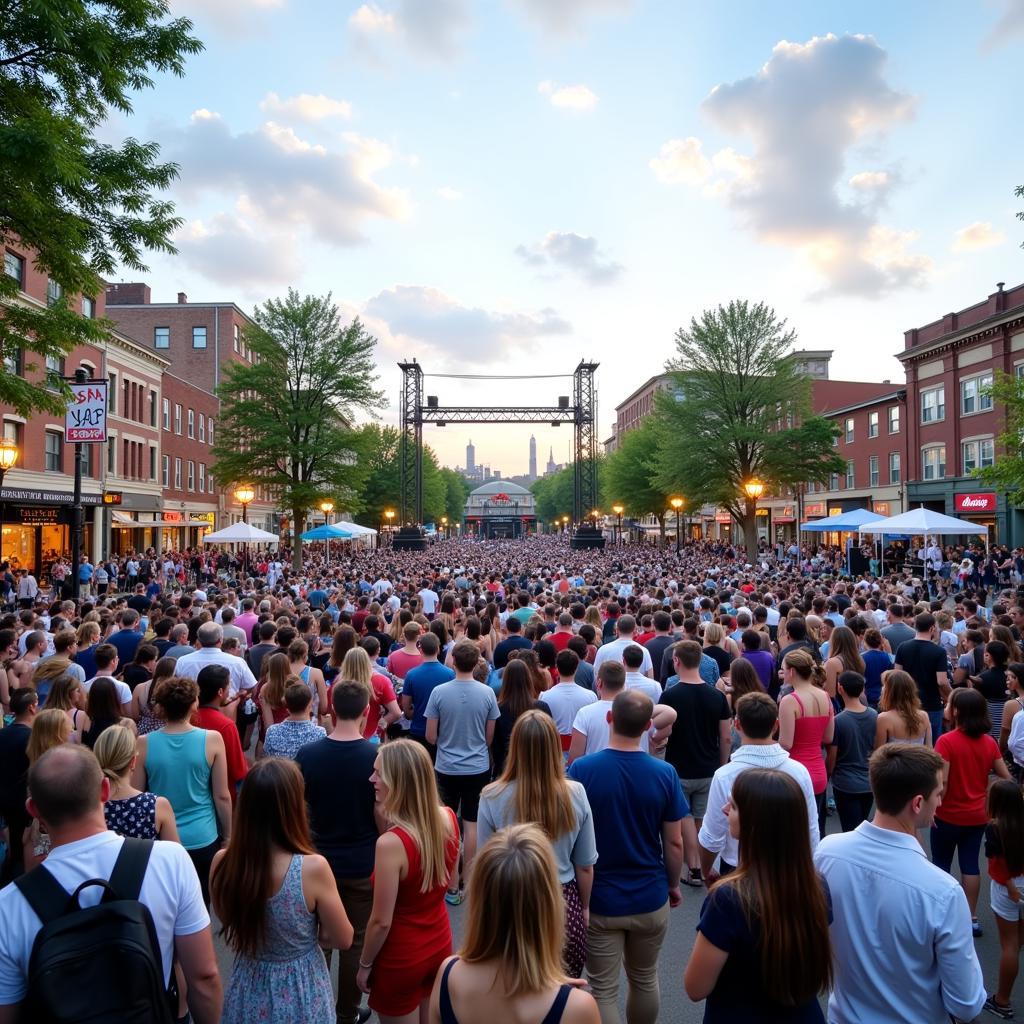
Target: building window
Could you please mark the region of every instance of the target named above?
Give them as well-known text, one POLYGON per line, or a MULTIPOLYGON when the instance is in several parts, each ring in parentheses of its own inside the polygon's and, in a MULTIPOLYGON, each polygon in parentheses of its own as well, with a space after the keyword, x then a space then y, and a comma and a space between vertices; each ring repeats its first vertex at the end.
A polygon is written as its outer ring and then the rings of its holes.
POLYGON ((4 370, 10 375, 15 376, 21 376, 21 371, 22 353, 20 348, 12 346, 7 351, 3 359, 4 370))
POLYGON ((992 387, 993 376, 990 372, 976 377, 961 380, 960 386, 961 392, 961 412, 964 416, 979 412, 990 411, 993 406, 991 394, 985 392, 992 387))
POLYGON ((879 470, 879 460, 878 456, 869 456, 869 486, 874 487, 878 486, 880 481, 879 470))
POLYGON ((162 455, 162 486, 168 489, 170 481, 169 479, 170 471, 170 457, 167 455, 162 455))
POLYGON ((944 386, 921 391, 921 423, 928 423, 937 422, 944 419, 945 412, 944 399, 944 386))
POLYGON ((204 326, 196 326, 192 328, 192 347, 195 349, 207 349, 207 328, 204 326))
POLYGON ((195 439, 195 413, 193 409, 189 409, 187 412, 187 436, 191 439, 195 439))
POLYGON ((108 412, 112 415, 117 414, 117 377, 115 373, 108 374, 108 412))
POLYGON ((58 282, 49 277, 47 284, 47 303, 52 306, 58 302, 63 296, 63 287, 58 282))
POLYGON ((25 259, 21 256, 9 250, 5 250, 4 259, 4 273, 16 281, 20 290, 24 291, 25 277, 25 259))
POLYGON ((62 449, 63 439, 61 434, 51 431, 45 431, 45 467, 46 471, 55 472, 62 472, 62 449))
POLYGON ((213 494, 214 492, 214 478, 212 472, 207 475, 207 487, 208 493, 213 494))
POLYGON ((198 418, 199 434, 199 440, 205 443, 206 439, 206 417, 200 413, 198 418))
POLYGON ((22 442, 21 439, 21 426, 17 421, 9 420, 4 420, 3 425, 3 438, 8 441, 12 442, 20 447, 22 442))
POLYGON ((992 438, 962 442, 962 451, 963 473, 968 474, 979 468, 991 467, 994 463, 994 442, 992 438))
POLYGON ((900 453, 890 453, 888 461, 889 475, 889 484, 898 484, 901 480, 901 458, 900 453))
POLYGON ((162 402, 162 425, 164 430, 170 430, 170 406, 169 399, 163 397, 162 402))
POLYGON ((156 480, 156 471, 157 451, 155 446, 149 446, 149 480, 156 480))
POLYGON ((845 479, 845 487, 851 489, 855 487, 855 467, 854 460, 847 460, 846 464, 845 479))
POLYGON ((206 463, 199 463, 198 468, 198 491, 201 493, 205 492, 206 484, 206 463))
POLYGON ((65 360, 63 357, 47 355, 44 360, 48 386, 55 386, 59 380, 64 376, 65 364, 65 360))
POLYGON ((154 328, 154 349, 169 349, 170 332, 170 328, 166 326, 158 326, 154 328))
POLYGON ((900 428, 900 406, 893 406, 888 408, 888 433, 893 434, 899 433, 900 428))
POLYGON ((235 324, 233 327, 233 352, 240 353, 240 330, 239 325, 235 324))
POLYGON ((188 489, 190 492, 195 490, 195 462, 192 460, 188 460, 188 489))
POLYGON ((945 445, 936 445, 922 449, 922 479, 927 480, 937 480, 945 477, 946 463, 946 456, 945 445))
POLYGON ((879 432, 879 413, 876 411, 868 413, 868 437, 873 438, 878 436, 879 432))
POLYGON ((829 480, 829 491, 837 491, 839 488, 839 474, 835 473, 831 473, 829 480))
POLYGON ((116 437, 111 437, 108 439, 107 452, 107 473, 111 475, 116 475, 116 437))
POLYGON ((150 392, 149 404, 150 418, 150 425, 155 428, 157 425, 157 394, 153 389, 150 392))
POLYGON ((87 296, 82 296, 82 313, 86 318, 95 319, 96 311, 95 299, 87 296))
POLYGON ((844 439, 847 444, 852 443, 854 439, 854 418, 845 418, 844 431, 844 439))
POLYGON ((214 443, 214 422, 213 417, 210 417, 208 421, 208 440, 211 447, 214 443))
POLYGON ((174 407, 174 433, 180 436, 182 432, 182 407, 180 404, 176 403, 174 407))
POLYGON ((182 482, 182 462, 181 458, 175 458, 174 485, 174 489, 181 490, 182 482))

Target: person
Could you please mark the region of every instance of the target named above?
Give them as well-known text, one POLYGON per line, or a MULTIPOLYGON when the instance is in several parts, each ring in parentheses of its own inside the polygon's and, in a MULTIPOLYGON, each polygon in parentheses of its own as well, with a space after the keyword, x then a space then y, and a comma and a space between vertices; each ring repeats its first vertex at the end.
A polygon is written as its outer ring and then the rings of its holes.
POLYGON ((114 725, 122 724, 131 731, 137 734, 137 727, 131 718, 123 714, 125 706, 117 689, 118 683, 108 676, 100 676, 93 680, 88 692, 87 705, 88 726, 81 734, 81 742, 91 748, 104 730, 114 725))
POLYGON ((284 700, 288 713, 288 717, 268 729, 263 752, 266 757, 281 757, 293 759, 300 748, 308 744, 325 738, 327 734, 325 729, 311 720, 312 694, 307 685, 298 678, 293 676, 293 681, 285 689, 284 700))
POLYGON ((945 763, 942 803, 936 810, 931 830, 932 862, 946 872, 950 871, 955 850, 957 854, 962 884, 970 910, 974 935, 981 936, 981 930, 976 914, 980 885, 979 855, 987 822, 986 793, 990 772, 1008 780, 1009 772, 996 743, 990 733, 991 728, 986 701, 979 691, 971 689, 959 689, 951 695, 948 707, 951 729, 936 740, 935 749, 945 763))
POLYGON ((489 1024, 498 1018, 552 1024, 599 1024, 602 1019, 593 996, 569 984, 560 960, 564 929, 555 858, 548 838, 536 824, 515 824, 499 832, 482 848, 470 880, 469 914, 463 941, 457 955, 448 959, 439 971, 429 1003, 428 1024, 489 1024))
MULTIPOLYGON (((771 688, 774 671, 774 659, 770 650, 762 648, 761 641, 762 633, 749 628, 743 631, 740 639, 742 647, 741 658, 753 666, 763 690, 767 691, 771 688)), ((734 667, 730 665, 730 677, 734 667)))
POLYGON ((834 734, 834 711, 832 703, 824 689, 824 670, 806 650, 794 649, 783 658, 783 683, 792 687, 792 692, 786 694, 779 702, 779 743, 792 757, 808 769, 814 787, 820 838, 825 835, 827 776, 822 748, 832 742, 834 734))
POLYGON ((862 1024, 867 1021, 885 1021, 894 1024, 947 1024, 950 1017, 974 1021, 986 999, 983 976, 971 936, 970 913, 963 891, 953 878, 929 862, 917 838, 917 830, 929 827, 942 798, 944 761, 936 751, 923 745, 886 744, 873 752, 868 772, 876 809, 872 822, 863 822, 852 832, 827 836, 818 846, 814 862, 829 888, 832 904, 833 985, 828 1007, 829 1024, 862 1024))
POLYGON ((132 775, 132 786, 166 797, 173 809, 181 842, 194 864, 201 886, 203 901, 208 907, 210 866, 222 840, 230 838, 232 807, 228 784, 224 741, 216 731, 195 728, 190 721, 198 708, 199 690, 194 679, 175 676, 163 682, 152 698, 164 718, 164 727, 138 739, 138 761, 132 775))
POLYGON ((850 671, 841 673, 837 679, 837 692, 843 703, 843 710, 836 716, 833 738, 827 752, 827 773, 830 779, 842 831, 851 831, 869 816, 873 800, 868 777, 868 763, 875 744, 877 711, 863 704, 861 699, 865 686, 864 675, 850 671))
POLYGON ((211 894, 223 937, 236 957, 224 1001, 223 1024, 248 1024, 255 1020, 271 1024, 331 1024, 334 1020, 333 995, 329 971, 321 947, 349 949, 354 935, 327 861, 313 850, 303 793, 302 775, 293 763, 279 758, 257 762, 242 784, 232 839, 215 857, 211 869, 211 894))
POLYGON ((243 751, 238 728, 221 710, 227 700, 231 677, 223 665, 212 664, 204 667, 198 674, 196 680, 199 691, 199 706, 191 722, 199 728, 217 732, 224 741, 228 787, 234 805, 239 785, 246 775, 249 767, 243 751))
POLYGON ((353 945, 339 954, 336 1018, 342 1024, 364 1021, 371 1015, 368 1008, 361 1007, 361 992, 357 984, 359 957, 373 899, 371 876, 378 830, 375 814, 375 791, 370 781, 378 747, 363 738, 369 699, 368 689, 360 684, 343 681, 334 684, 331 696, 335 717, 333 730, 326 738, 303 746, 296 752, 295 761, 302 773, 315 849, 327 859, 354 932, 353 945))
POLYGON ((890 668, 882 677, 883 690, 879 706, 880 712, 876 721, 875 748, 887 742, 903 742, 917 744, 932 745, 933 739, 930 716, 922 709, 916 684, 909 673, 890 668))
MULTIPOLYGON (((427 742, 436 745, 437 753, 435 765, 441 798, 446 805, 462 817, 464 830, 463 871, 469 874, 476 849, 476 825, 480 792, 490 780, 490 749, 500 711, 495 695, 491 687, 476 680, 472 674, 480 659, 476 645, 463 639, 453 647, 454 680, 441 684, 432 690, 425 711, 427 742)), ((447 902, 456 905, 462 901, 462 887, 452 886, 446 895, 447 902)))
POLYGON ((69 674, 64 674, 54 680, 45 703, 45 708, 55 708, 63 711, 68 718, 72 730, 81 733, 88 729, 89 724, 85 709, 87 701, 85 693, 79 680, 69 674))
POLYGON ((928 612, 923 612, 915 617, 915 637, 895 647, 895 667, 909 673, 916 683, 922 707, 929 717, 933 742, 942 734, 943 702, 948 700, 951 690, 945 653, 939 644, 935 642, 936 624, 934 616, 928 612))
MULTIPOLYGON (((178 658, 175 671, 178 677, 196 679, 200 671, 209 664, 218 664, 227 668, 230 676, 230 685, 224 713, 234 717, 236 710, 236 703, 240 695, 251 696, 250 691, 256 690, 257 682, 244 659, 224 653, 220 649, 223 639, 223 628, 215 622, 204 622, 195 634, 200 648, 178 658)), ((167 653, 173 654, 173 649, 167 653)))
POLYGON ((1007 670, 1010 654, 1008 645, 998 640, 991 640, 985 647, 983 657, 984 669, 972 684, 982 694, 986 701, 992 726, 993 739, 999 740, 1004 708, 1008 701, 1007 692, 1007 670))
POLYGON ((618 1005, 619 975, 624 966, 628 982, 627 1011, 630 1024, 654 1024, 659 1015, 658 956, 668 928, 670 908, 681 904, 680 881, 683 864, 682 820, 690 813, 675 768, 642 752, 641 740, 650 729, 654 705, 648 696, 634 689, 619 691, 612 704, 610 741, 605 749, 572 762, 568 771, 569 778, 583 784, 592 809, 599 860, 595 866, 586 954, 587 973, 600 1010, 602 1024, 617 1024, 620 1019, 618 1005))
POLYGON ((96 681, 101 679, 110 680, 117 692, 117 702, 121 707, 121 714, 126 717, 130 717, 132 698, 132 692, 129 686, 115 677, 119 665, 119 661, 116 648, 112 645, 107 643, 102 643, 95 648, 94 657, 96 668, 96 675, 86 680, 83 687, 88 694, 96 681))
POLYGON ((104 815, 108 828, 124 837, 178 842, 179 838, 172 808, 167 798, 138 790, 131 785, 130 778, 138 759, 135 735, 122 725, 116 725, 107 729, 97 740, 93 750, 102 771, 110 785, 109 797, 104 804, 104 815))
POLYGON ((491 752, 494 778, 499 777, 503 772, 508 751, 511 733, 518 718, 528 710, 538 710, 550 716, 551 709, 544 699, 535 699, 530 669, 522 660, 516 659, 509 662, 502 675, 501 688, 497 695, 499 716, 495 723, 491 752))
POLYGON ((578 654, 570 648, 559 652, 556 658, 556 666, 559 676, 559 682, 543 693, 542 698, 553 717, 560 736, 560 741, 563 752, 568 752, 572 738, 572 724, 578 711, 582 708, 597 701, 596 693, 578 683, 577 676, 581 662, 578 654))
POLYGON ((505 668, 508 662, 510 653, 514 650, 529 650, 532 646, 531 642, 522 635, 523 622, 517 617, 512 615, 506 620, 505 627, 507 636, 495 646, 493 656, 493 664, 495 669, 500 670, 505 668))
MULTIPOLYGON (((616 638, 601 645, 594 660, 594 667, 595 673, 599 672, 602 665, 608 661, 621 663, 624 649, 636 643, 633 638, 636 627, 636 621, 633 615, 621 615, 614 622, 616 638)), ((641 648, 643 654, 640 672, 646 676, 653 679, 653 666, 650 654, 645 648, 641 648)))
POLYGON ((26 795, 26 778, 29 766, 27 751, 33 724, 39 709, 38 697, 34 690, 22 687, 13 690, 10 695, 10 708, 14 718, 12 723, 0 730, 0 814, 6 822, 8 833, 8 851, 1 875, 5 883, 20 875, 24 869, 23 837, 32 822, 25 809, 26 795))
MULTIPOLYGON (((675 711, 677 716, 665 750, 665 760, 675 768, 691 811, 695 830, 699 830, 707 807, 707 799, 714 774, 720 766, 728 762, 732 751, 731 738, 731 714, 728 701, 721 691, 704 683, 699 672, 702 650, 696 641, 683 640, 676 644, 673 650, 673 663, 678 682, 666 690, 661 699, 662 703, 675 711)), ((702 885, 699 852, 695 833, 691 833, 691 841, 686 843, 687 873, 683 881, 692 886, 702 885)))
MULTIPOLYGON (((81 745, 65 744, 48 751, 30 769, 28 779, 29 811, 43 824, 53 845, 44 865, 35 870, 48 872, 69 895, 83 886, 77 897, 82 906, 94 906, 103 895, 100 886, 83 884, 95 879, 109 879, 125 840, 107 827, 102 808, 109 795, 109 781, 102 773, 93 753, 81 745)), ((217 1024, 221 1019, 222 991, 208 915, 202 901, 197 876, 184 850, 176 842, 153 843, 138 898, 151 913, 162 965, 164 985, 170 984, 173 963, 178 962, 185 981, 189 1009, 195 1024, 217 1024)), ((0 970, 0 1021, 18 1020, 19 1005, 27 994, 30 956, 42 923, 17 885, 0 889, 0 970)))
POLYGON ((1022 892, 1024 888, 1024 795, 1016 781, 998 779, 989 788, 987 802, 989 821, 985 833, 985 851, 990 881, 990 904, 997 926, 1000 943, 1000 953, 997 990, 986 999, 984 1008, 995 1016, 1012 1020, 1014 1013, 1010 999, 1019 968, 1020 949, 1024 942, 1024 927, 1022 913, 1022 892))
POLYGON ((427 743, 425 713, 431 693, 439 685, 455 678, 454 670, 440 663, 438 656, 441 649, 440 641, 435 633, 427 632, 420 638, 419 645, 423 660, 419 666, 409 670, 405 678, 401 696, 401 705, 404 716, 409 722, 409 738, 424 744, 434 758, 436 751, 435 745, 427 743))
POLYGON ((152 679, 153 674, 158 658, 158 649, 150 643, 139 643, 135 649, 134 659, 130 662, 122 662, 124 666, 122 676, 123 680, 133 692, 133 702, 134 700, 134 692, 140 684, 152 679))
POLYGON ((740 858, 736 871, 714 883, 703 905, 694 944, 684 975, 684 987, 691 1001, 706 1000, 703 1022, 776 1021, 792 1024, 825 1024, 818 998, 831 984, 832 971, 829 929, 831 918, 827 888, 815 870, 807 827, 807 806, 800 785, 787 773, 772 769, 755 768, 738 775, 732 788, 728 814, 730 834, 739 842, 740 858))
POLYGON ((882 675, 892 667, 892 656, 882 649, 883 641, 881 632, 876 629, 868 629, 864 634, 865 650, 861 653, 864 664, 865 688, 865 697, 869 707, 878 710, 882 692, 882 675))
POLYGON ((365 738, 377 742, 380 732, 402 717, 393 685, 387 675, 375 671, 372 661, 364 648, 357 646, 348 651, 344 657, 341 669, 341 678, 362 683, 370 689, 372 696, 369 706, 368 718, 365 728, 365 738))
MULTIPOLYGON (((43 709, 36 716, 33 722, 26 753, 30 767, 47 751, 70 741, 71 736, 70 724, 65 714, 57 709, 43 709)), ((23 837, 25 870, 29 871, 44 861, 51 848, 50 839, 41 822, 35 818, 23 837)))
POLYGON ((825 672, 824 687, 831 698, 837 699, 837 685, 839 676, 844 672, 853 672, 863 675, 865 671, 865 663, 859 651, 857 637, 848 626, 837 626, 832 632, 829 640, 828 657, 823 666, 825 672))
POLYGON ((290 676, 297 676, 310 690, 312 697, 311 715, 318 724, 330 724, 326 685, 323 674, 320 669, 309 666, 309 646, 305 640, 297 638, 288 645, 287 654, 289 661, 288 671, 290 676))
POLYGON ((382 1021, 411 1024, 424 1019, 438 969, 452 950, 452 935, 444 898, 459 857, 459 826, 453 810, 441 804, 430 758, 422 745, 401 739, 380 746, 371 777, 380 818, 390 826, 377 838, 373 878, 373 906, 361 949, 357 985, 369 995, 368 1003, 382 1021))
POLYGON ((1016 765, 1010 752, 1008 744, 1014 720, 1024 708, 1024 664, 1018 662, 1009 664, 1006 670, 1006 679, 1007 691, 1010 696, 1003 708, 1000 725, 1000 732, 998 740, 1000 749, 1008 763, 1012 774, 1017 780, 1021 781, 1020 773, 1016 770, 1016 765))
MULTIPOLYGON (((120 615, 120 628, 109 636, 106 641, 117 649, 118 660, 121 665, 127 666, 133 661, 138 647, 142 641, 142 634, 139 629, 140 623, 140 614, 132 608, 125 608, 120 615)), ((126 681, 131 685, 131 680, 126 681)))
POLYGON ((402 637, 405 644, 387 655, 387 669, 389 673, 402 681, 410 671, 423 663, 423 657, 418 645, 421 634, 420 624, 410 620, 402 628, 402 637))
POLYGON ((495 832, 518 823, 536 822, 551 842, 556 861, 565 907, 565 941, 562 960, 570 977, 581 977, 586 958, 586 938, 594 870, 597 854, 592 813, 585 789, 580 783, 565 777, 560 741, 553 720, 541 711, 524 712, 513 728, 508 758, 501 776, 481 793, 478 839, 482 847, 495 832))

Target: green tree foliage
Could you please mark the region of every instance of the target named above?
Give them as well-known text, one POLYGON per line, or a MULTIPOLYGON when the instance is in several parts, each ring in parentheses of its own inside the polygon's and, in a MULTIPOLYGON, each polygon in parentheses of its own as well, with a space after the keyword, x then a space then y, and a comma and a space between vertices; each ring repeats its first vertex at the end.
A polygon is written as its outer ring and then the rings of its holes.
MULTIPOLYGON (((302 531, 307 512, 328 496, 335 501, 337 510, 357 511, 364 506, 359 492, 367 475, 372 433, 350 426, 356 410, 370 411, 382 405, 373 356, 376 339, 367 333, 358 319, 345 325, 331 297, 301 296, 291 288, 285 300, 270 300, 254 310, 255 327, 246 331, 246 344, 256 355, 251 365, 232 362, 218 391, 221 402, 220 428, 214 449, 216 477, 227 487, 246 480, 269 486, 291 513, 296 536, 302 531)), ((301 569, 302 545, 294 544, 294 565, 301 569)))
POLYGON ((573 516, 574 483, 574 465, 569 463, 556 473, 534 481, 530 488, 534 495, 537 520, 547 526, 556 519, 561 520, 563 516, 573 516))
MULTIPOLYGON (((170 19, 164 0, 0 0, 0 245, 7 241, 33 251, 35 266, 61 285, 66 296, 98 296, 103 286, 100 276, 111 275, 119 265, 142 272, 144 250, 175 252, 169 237, 181 223, 169 201, 156 197, 178 174, 175 164, 159 162, 157 145, 128 138, 118 147, 96 141, 94 133, 112 111, 130 113, 132 92, 152 86, 153 72, 183 74, 186 57, 203 49, 187 19, 170 19)), ((0 349, 6 358, 18 348, 41 357, 66 355, 77 345, 102 340, 110 324, 79 316, 64 299, 45 309, 17 303, 18 283, 0 274, 0 349)), ((33 374, 36 364, 26 361, 23 378, 0 370, 0 403, 10 404, 25 416, 38 409, 62 411, 66 398, 33 374)))
POLYGON ((447 515, 449 522, 449 528, 461 522, 465 509, 465 503, 471 490, 471 484, 461 474, 452 469, 446 467, 441 470, 441 475, 445 484, 446 494, 444 515, 447 515))
POLYGON ((652 514, 658 517, 663 536, 669 494, 660 484, 658 457, 659 421, 654 417, 647 417, 638 427, 624 433, 616 450, 604 460, 602 484, 603 513, 611 513, 612 505, 623 504, 627 516, 639 518, 652 514))
POLYGON ((726 508, 742 525, 750 557, 756 550, 756 501, 745 495, 742 484, 755 477, 765 483, 765 494, 777 493, 806 481, 825 481, 830 473, 842 471, 843 463, 832 446, 837 427, 811 412, 810 381, 788 356, 796 336, 767 304, 735 301, 705 312, 676 334, 676 355, 666 365, 675 375, 675 390, 658 394, 658 487, 683 495, 691 509, 707 502, 726 508))
POLYGON ((992 387, 985 390, 992 396, 994 407, 1003 411, 1002 430, 997 440, 998 455, 993 466, 976 470, 975 475, 984 483, 1009 493, 1010 501, 1016 505, 1024 504, 1024 402, 1024 380, 1000 371, 995 371, 992 387))

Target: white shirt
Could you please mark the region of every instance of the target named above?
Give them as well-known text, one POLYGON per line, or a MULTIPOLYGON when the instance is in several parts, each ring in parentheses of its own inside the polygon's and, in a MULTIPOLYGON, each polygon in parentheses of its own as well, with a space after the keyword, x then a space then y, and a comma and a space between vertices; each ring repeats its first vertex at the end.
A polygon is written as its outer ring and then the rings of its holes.
POLYGON ((372 587, 373 591, 378 598, 382 598, 384 594, 389 593, 392 589, 392 585, 390 581, 382 577, 375 582, 372 587))
POLYGON ((963 890, 956 879, 929 862, 916 838, 865 822, 852 832, 825 837, 815 853, 815 864, 830 888, 833 908, 831 935, 835 976, 828 1009, 829 1024, 858 1024, 869 1021, 885 1021, 894 1024, 946 1024, 950 1016, 971 1021, 980 1013, 987 995, 972 936, 970 914, 963 890))
POLYGON ((257 681, 243 658, 223 653, 218 647, 203 648, 178 658, 175 667, 175 675, 196 680, 201 669, 211 664, 222 665, 228 669, 230 677, 229 699, 235 697, 239 692, 253 689, 257 686, 257 681))
POLYGON ((435 591, 425 587, 418 592, 418 596, 422 602, 424 614, 429 615, 434 614, 439 604, 439 598, 435 591))
POLYGON ((1008 747, 1015 761, 1019 765, 1024 766, 1024 712, 1018 712, 1012 719, 1011 727, 1008 742, 1008 747))
POLYGON ((108 675, 98 675, 82 683, 82 689, 87 695, 93 683, 98 679, 103 678, 110 679, 114 684, 117 693, 118 703, 121 705, 127 705, 131 703, 132 699, 132 693, 131 689, 127 684, 108 675))
MULTIPOLYGON (((596 675, 601 665, 607 660, 622 662, 622 652, 626 647, 637 643, 632 637, 621 637, 604 644, 598 649, 593 666, 596 675)), ((640 647, 644 652, 644 658, 640 673, 647 676, 653 675, 653 668, 650 655, 646 648, 640 647)))
MULTIPOLYGON (((611 725, 608 718, 613 702, 609 700, 597 700, 580 708, 572 724, 572 731, 581 733, 587 739, 584 754, 588 755, 605 749, 609 746, 611 725)), ((640 747, 645 752, 649 752, 649 734, 644 734, 640 739, 640 747)))
POLYGON ((635 688, 649 696, 654 704, 659 703, 663 691, 661 685, 639 672, 626 670, 625 689, 635 688))
MULTIPOLYGON (((185 849, 176 842, 155 841, 140 892, 140 900, 151 912, 160 946, 165 982, 169 981, 174 949, 174 937, 197 934, 210 924, 195 869, 185 849)), ((25 997, 30 953, 41 923, 15 885, 9 885, 0 892, 0 919, 4 924, 0 931, 0 1005, 16 1004, 25 997)), ((85 880, 98 878, 109 879, 124 839, 110 830, 53 849, 46 858, 45 867, 69 893, 85 880)), ((97 904, 104 890, 92 885, 81 893, 80 901, 85 907, 97 904)))
POLYGON ((809 832, 812 850, 816 848, 819 840, 817 807, 810 776, 805 766, 791 758, 781 745, 774 744, 745 744, 733 753, 730 761, 715 771, 709 792, 707 808, 698 836, 700 845, 710 852, 719 854, 724 861, 735 867, 739 861, 739 843, 730 833, 724 807, 729 800, 735 779, 743 772, 751 768, 773 768, 784 772, 796 780, 804 794, 807 807, 809 832))
POLYGON ((773 606, 766 606, 766 625, 771 626, 778 626, 780 619, 780 614, 777 608, 773 606))
POLYGON ((562 681, 542 694, 541 699, 548 705, 560 735, 565 736, 570 735, 577 712, 583 707, 596 703, 598 699, 596 694, 573 681, 562 681))

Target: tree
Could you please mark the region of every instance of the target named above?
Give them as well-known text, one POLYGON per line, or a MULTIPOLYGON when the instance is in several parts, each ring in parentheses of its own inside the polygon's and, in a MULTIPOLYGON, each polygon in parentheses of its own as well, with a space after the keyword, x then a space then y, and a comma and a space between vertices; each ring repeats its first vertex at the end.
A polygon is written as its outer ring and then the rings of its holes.
POLYGON ((1021 443, 1024 436, 1024 379, 996 370, 991 388, 985 389, 985 393, 991 395, 994 407, 1003 409, 1002 430, 997 440, 999 454, 993 466, 975 470, 975 474, 983 483, 1008 492, 1010 502, 1015 505, 1024 504, 1024 448, 1021 443))
POLYGON ((550 523, 557 519, 559 521, 565 516, 572 518, 574 510, 574 465, 570 463, 554 474, 538 479, 530 486, 535 498, 535 509, 538 523, 550 523))
MULTIPOLYGON (((132 92, 152 85, 152 72, 184 73, 185 57, 203 49, 186 18, 169 20, 164 0, 64 0, 59 3, 25 3, 2 0, 0 7, 0 229, 0 243, 19 243, 33 252, 35 266, 61 286, 65 296, 100 294, 103 276, 112 275, 119 265, 144 272, 143 250, 175 252, 170 237, 182 222, 169 201, 154 197, 178 175, 177 165, 159 162, 157 145, 128 138, 118 147, 96 141, 93 134, 113 110, 130 113, 132 92)), ((77 345, 102 341, 110 325, 74 313, 65 298, 44 309, 18 303, 18 282, 5 274, 0 275, 0 349, 7 358, 20 349, 41 356, 65 357, 77 345)), ((0 401, 26 416, 39 409, 61 412, 66 404, 66 393, 0 370, 0 401)))
POLYGON ((449 529, 461 521, 465 511, 465 503, 471 490, 470 482, 455 470, 446 467, 441 470, 441 476, 444 482, 446 491, 445 512, 449 521, 449 529))
POLYGON ((668 505, 669 494, 659 483, 657 447, 658 443, 658 421, 653 417, 647 417, 638 427, 625 433, 615 451, 604 460, 603 489, 604 511, 608 511, 613 504, 622 504, 629 515, 639 518, 651 514, 658 517, 663 540, 665 531, 665 516, 668 505))
MULTIPOLYGON (((376 389, 377 376, 372 354, 377 340, 367 333, 358 319, 344 325, 329 293, 326 297, 302 296, 290 288, 286 300, 269 300, 254 311, 255 327, 245 331, 245 342, 255 355, 251 365, 239 362, 227 365, 218 394, 221 400, 220 427, 214 451, 214 474, 227 487, 243 481, 260 483, 271 489, 291 512, 296 539, 303 529, 307 512, 328 496, 335 501, 337 510, 357 511, 363 504, 358 492, 367 475, 373 433, 350 426, 355 410, 371 411, 383 404, 383 394, 376 389)), ((296 541, 292 560, 297 571, 302 566, 302 545, 296 541)))
POLYGON ((676 391, 661 392, 657 398, 658 463, 657 484, 667 492, 680 492, 691 508, 709 501, 728 510, 742 525, 749 560, 756 555, 756 499, 746 495, 743 484, 755 478, 764 483, 767 495, 806 481, 825 481, 830 473, 842 471, 843 463, 833 448, 836 426, 811 412, 810 381, 788 355, 796 336, 768 305, 734 301, 702 314, 676 333, 676 356, 665 365, 675 376, 676 391))

